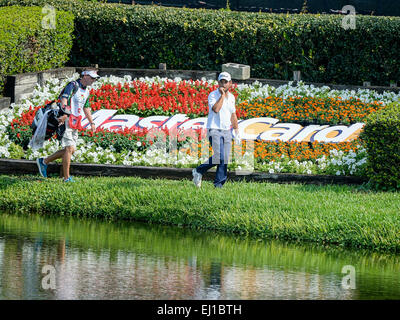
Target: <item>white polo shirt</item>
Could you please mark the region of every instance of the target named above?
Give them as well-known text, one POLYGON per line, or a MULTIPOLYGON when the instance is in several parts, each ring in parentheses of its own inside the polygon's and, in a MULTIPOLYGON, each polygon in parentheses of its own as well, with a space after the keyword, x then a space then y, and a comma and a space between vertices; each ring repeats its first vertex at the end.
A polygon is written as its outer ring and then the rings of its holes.
POLYGON ((78 118, 81 114, 83 118, 84 116, 83 109, 90 107, 89 102, 89 98, 90 92, 87 87, 83 87, 83 86, 79 78, 78 80, 70 82, 65 88, 59 98, 65 98, 68 100, 67 103, 71 108, 71 113, 78 118), (75 84, 78 85, 78 89, 74 95, 72 95, 75 84))
POLYGON ((80 86, 76 93, 71 99, 71 105, 72 113, 74 116, 78 116, 82 115, 83 118, 84 116, 83 108, 88 107, 89 107, 88 100, 89 102, 89 90, 86 88, 84 89, 80 86))
POLYGON ((232 93, 228 92, 224 99, 222 107, 218 113, 215 113, 212 108, 221 96, 221 94, 218 88, 209 94, 208 99, 209 111, 206 128, 209 129, 216 129, 229 130, 231 126, 231 115, 236 111, 235 106, 235 98, 232 93))

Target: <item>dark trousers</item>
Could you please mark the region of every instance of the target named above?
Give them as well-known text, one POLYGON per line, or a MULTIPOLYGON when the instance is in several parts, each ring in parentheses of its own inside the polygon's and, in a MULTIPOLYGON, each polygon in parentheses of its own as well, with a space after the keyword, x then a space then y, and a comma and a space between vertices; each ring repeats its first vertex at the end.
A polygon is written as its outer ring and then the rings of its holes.
POLYGON ((217 187, 222 187, 227 179, 227 168, 231 149, 232 139, 231 130, 210 129, 208 130, 209 140, 213 150, 213 154, 207 161, 196 168, 197 172, 203 175, 205 173, 211 168, 217 165, 216 176, 215 175, 214 186, 217 187))

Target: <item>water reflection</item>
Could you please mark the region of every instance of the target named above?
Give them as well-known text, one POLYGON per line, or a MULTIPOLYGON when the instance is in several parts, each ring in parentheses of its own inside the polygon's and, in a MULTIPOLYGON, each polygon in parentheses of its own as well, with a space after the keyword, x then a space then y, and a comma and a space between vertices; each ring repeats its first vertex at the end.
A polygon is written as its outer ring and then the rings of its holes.
POLYGON ((137 223, 116 223, 35 216, 19 216, 2 213, 0 217, 0 299, 7 299, 365 299, 400 298, 400 268, 398 256, 366 252, 359 252, 300 245, 287 244, 273 241, 266 242, 162 226, 153 226, 137 223), (49 264, 55 267, 56 290, 43 290, 42 285, 42 267, 49 264), (341 285, 343 275, 341 271, 344 265, 353 265, 356 270, 356 289, 343 289, 341 285))

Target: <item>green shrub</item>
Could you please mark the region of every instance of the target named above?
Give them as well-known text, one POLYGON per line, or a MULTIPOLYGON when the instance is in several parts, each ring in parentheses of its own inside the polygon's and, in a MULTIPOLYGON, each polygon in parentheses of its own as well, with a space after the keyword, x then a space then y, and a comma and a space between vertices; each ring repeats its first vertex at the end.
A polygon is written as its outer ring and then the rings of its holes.
POLYGON ((6 126, 6 131, 9 137, 10 141, 20 146, 25 150, 28 148, 28 145, 32 137, 32 130, 30 126, 17 126, 15 127, 11 125, 6 126))
POLYGON ((400 104, 393 103, 381 111, 371 114, 367 119, 361 138, 365 143, 368 154, 369 175, 372 183, 384 189, 396 189, 400 190, 400 172, 399 168, 400 164, 400 104))
POLYGON ((356 29, 346 30, 342 28, 342 15, 314 15, 308 14, 294 15, 177 8, 150 6, 114 4, 107 4, 76 0, 0 0, 0 6, 13 4, 38 5, 48 3, 59 9, 71 11, 75 16, 76 25, 74 46, 72 50, 71 65, 82 66, 96 63, 103 67, 138 68, 157 68, 160 62, 165 62, 170 69, 220 70, 222 62, 234 62, 252 65, 252 77, 280 79, 291 79, 293 70, 300 70, 304 81, 329 83, 360 84, 365 80, 377 85, 389 85, 390 80, 400 80, 400 55, 400 17, 390 17, 357 16, 356 29))
POLYGON ((9 158, 12 159, 20 159, 24 158, 25 154, 23 149, 21 146, 14 143, 11 143, 11 144, 8 150, 9 150, 10 154, 9 158))
POLYGON ((56 14, 56 28, 52 29, 47 29, 42 27, 42 22, 48 13, 42 14, 42 8, 36 7, 31 8, 15 6, 0 8, 0 94, 2 93, 6 74, 7 75, 18 73, 39 71, 63 66, 68 59, 70 51, 72 47, 72 35, 74 28, 72 13, 58 11, 56 14))

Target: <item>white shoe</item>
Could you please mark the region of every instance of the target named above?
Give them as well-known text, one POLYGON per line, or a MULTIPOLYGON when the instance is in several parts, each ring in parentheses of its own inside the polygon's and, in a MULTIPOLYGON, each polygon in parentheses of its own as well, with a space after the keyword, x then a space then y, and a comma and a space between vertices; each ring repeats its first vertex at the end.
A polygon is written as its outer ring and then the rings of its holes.
POLYGON ((193 169, 192 172, 193 178, 193 182, 196 186, 197 187, 201 187, 202 174, 198 173, 196 169, 193 169))

